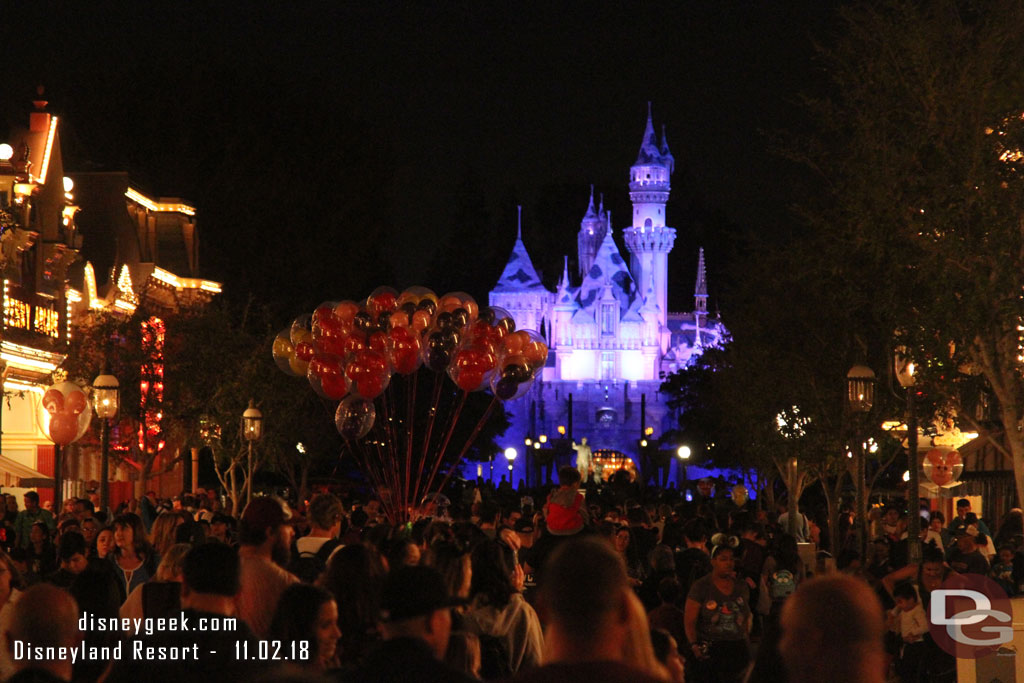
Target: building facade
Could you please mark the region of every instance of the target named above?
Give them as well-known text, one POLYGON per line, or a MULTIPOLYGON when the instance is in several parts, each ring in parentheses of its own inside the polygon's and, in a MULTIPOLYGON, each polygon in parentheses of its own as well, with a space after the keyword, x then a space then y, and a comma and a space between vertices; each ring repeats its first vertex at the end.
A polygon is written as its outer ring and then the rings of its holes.
POLYGON ((664 131, 659 139, 649 110, 639 154, 629 173, 628 189, 633 208, 630 225, 620 228, 629 254, 626 259, 616 245, 611 215, 600 200, 595 207, 593 189, 577 235, 579 272, 570 274, 567 257, 556 291, 547 290, 533 265, 521 236, 521 223, 508 263, 489 297, 489 304, 507 309, 520 329, 538 330, 548 341, 550 352, 547 366, 527 395, 505 406, 512 415, 512 425, 505 435, 505 444, 529 455, 514 462, 513 478, 535 479, 527 470, 534 460, 555 457, 559 462, 572 460, 569 442, 586 437, 594 450, 620 462, 626 457, 642 468, 650 467, 643 456, 670 447, 659 439, 674 423, 659 389, 665 375, 687 366, 705 348, 723 343, 725 332, 717 315, 709 314, 704 249, 694 254, 698 266, 692 311, 668 312, 669 258, 678 231, 667 223, 666 209, 675 165, 664 131))

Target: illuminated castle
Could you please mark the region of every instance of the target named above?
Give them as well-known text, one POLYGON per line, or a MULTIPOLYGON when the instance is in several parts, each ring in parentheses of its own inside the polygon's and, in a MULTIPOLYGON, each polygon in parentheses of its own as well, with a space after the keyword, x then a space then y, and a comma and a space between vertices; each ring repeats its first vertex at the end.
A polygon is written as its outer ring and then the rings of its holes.
MULTIPOLYGON (((630 169, 629 190, 633 208, 631 225, 621 229, 630 256, 628 264, 614 242, 612 220, 602 201, 595 207, 593 188, 578 234, 578 279, 570 276, 567 259, 555 293, 544 287, 521 238, 521 222, 509 261, 489 297, 490 304, 510 311, 519 328, 537 330, 547 338, 552 353, 540 379, 526 396, 505 406, 513 416, 504 440, 522 452, 526 440, 545 435, 553 442, 562 431, 578 440, 585 435, 596 450, 617 451, 638 460, 641 436, 648 436, 652 443, 671 426, 669 411, 658 391, 665 375, 688 365, 704 348, 721 343, 725 332, 717 317, 708 313, 706 275, 703 248, 695 256, 698 262, 693 311, 678 313, 667 311, 668 273, 667 257, 674 245, 677 230, 666 224, 666 210, 675 163, 664 132, 658 140, 649 108, 647 122, 637 160, 630 169), (568 413, 571 393, 572 417, 568 413)), ((515 479, 524 476, 523 463, 516 463, 515 479)))

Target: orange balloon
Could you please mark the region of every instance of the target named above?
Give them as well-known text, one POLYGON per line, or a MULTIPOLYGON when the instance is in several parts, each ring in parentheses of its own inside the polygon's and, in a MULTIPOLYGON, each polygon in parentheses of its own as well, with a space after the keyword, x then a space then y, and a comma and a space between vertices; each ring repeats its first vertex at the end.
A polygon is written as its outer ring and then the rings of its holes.
POLYGON ((433 316, 426 310, 419 309, 412 316, 412 326, 416 331, 421 332, 427 329, 430 325, 433 316))
POLYGON ((354 302, 350 300, 345 300, 338 303, 334 310, 335 315, 341 322, 351 324, 353 321, 355 316, 359 311, 359 306, 354 302))

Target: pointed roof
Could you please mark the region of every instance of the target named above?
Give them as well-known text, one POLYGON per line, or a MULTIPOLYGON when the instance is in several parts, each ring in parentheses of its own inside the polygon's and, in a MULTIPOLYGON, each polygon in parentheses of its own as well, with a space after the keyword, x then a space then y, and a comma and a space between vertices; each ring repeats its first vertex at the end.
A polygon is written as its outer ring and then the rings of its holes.
POLYGON ((660 150, 659 150, 663 161, 667 163, 670 173, 674 172, 674 158, 669 149, 667 138, 666 126, 662 123, 662 136, 660 150))
POLYGON ((634 283, 624 260, 619 252, 614 240, 611 229, 607 229, 596 256, 579 289, 578 300, 581 307, 586 308, 599 301, 606 283, 611 286, 612 293, 618 301, 622 311, 627 311, 633 298, 634 283))
POLYGON ((517 238, 505 268, 493 291, 500 292, 514 292, 529 291, 540 289, 546 291, 537 272, 532 263, 521 237, 521 205, 518 210, 517 238))
POLYGON ((699 255, 697 275, 695 291, 695 296, 708 296, 707 291, 706 274, 704 252, 703 248, 699 248, 699 255))
MULTIPOLYGON (((591 183, 590 190, 590 195, 588 207, 586 211, 585 215, 583 219, 585 221, 598 218, 598 214, 595 210, 594 203, 594 187, 591 183)), ((603 204, 603 196, 602 198, 602 206, 603 204)))
POLYGON ((663 131, 662 142, 659 143, 654 127, 650 101, 648 101, 648 116, 638 156, 634 166, 661 166, 669 169, 670 173, 674 170, 674 160, 668 150, 663 131))
POLYGON ((563 307, 567 306, 575 308, 576 306, 573 288, 571 286, 568 271, 568 257, 564 255, 563 273, 560 279, 556 295, 556 305, 563 307))

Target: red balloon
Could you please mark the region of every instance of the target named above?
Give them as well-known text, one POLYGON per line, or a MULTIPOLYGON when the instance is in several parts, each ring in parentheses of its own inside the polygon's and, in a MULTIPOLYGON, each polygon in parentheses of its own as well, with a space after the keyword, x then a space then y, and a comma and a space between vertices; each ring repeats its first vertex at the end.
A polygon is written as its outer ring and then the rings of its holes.
POLYGON ((421 344, 419 336, 408 328, 400 327, 391 329, 389 337, 389 346, 388 350, 391 363, 395 371, 400 374, 407 375, 411 374, 419 368, 421 361, 421 344))
POLYGON ((63 393, 56 389, 50 389, 45 392, 41 401, 43 407, 52 415, 64 410, 64 397, 63 393))
POLYGON ((385 355, 387 351, 387 335, 383 332, 378 331, 371 334, 368 341, 367 346, 372 350, 385 355))
POLYGON ((321 388, 324 394, 328 399, 335 400, 341 400, 348 392, 348 388, 343 374, 330 374, 321 379, 321 388))
POLYGON ((301 342, 295 345, 295 356, 300 360, 304 362, 309 362, 312 358, 315 352, 312 344, 305 342, 301 342))
POLYGON ((366 309, 375 321, 382 312, 390 312, 398 309, 398 293, 390 287, 383 286, 376 289, 366 300, 366 309))
POLYGON ((83 392, 79 391, 72 391, 65 397, 65 410, 71 414, 76 416, 84 411, 88 406, 87 400, 83 392))
POLYGON ((68 412, 63 412, 52 415, 49 425, 49 432, 51 440, 56 444, 64 446, 69 444, 75 439, 78 434, 78 421, 77 416, 68 412))
POLYGON ((366 348, 366 335, 362 332, 357 330, 353 330, 344 336, 342 343, 343 353, 338 355, 346 356, 351 353, 360 351, 366 348))
POLYGON ((349 383, 349 389, 363 398, 372 400, 381 394, 387 385, 388 373, 388 364, 385 355, 370 349, 364 349, 354 353, 345 366, 345 373, 349 383))
POLYGON ((484 373, 471 369, 464 369, 457 373, 456 383, 460 388, 467 392, 474 391, 480 387, 484 379, 484 373))

